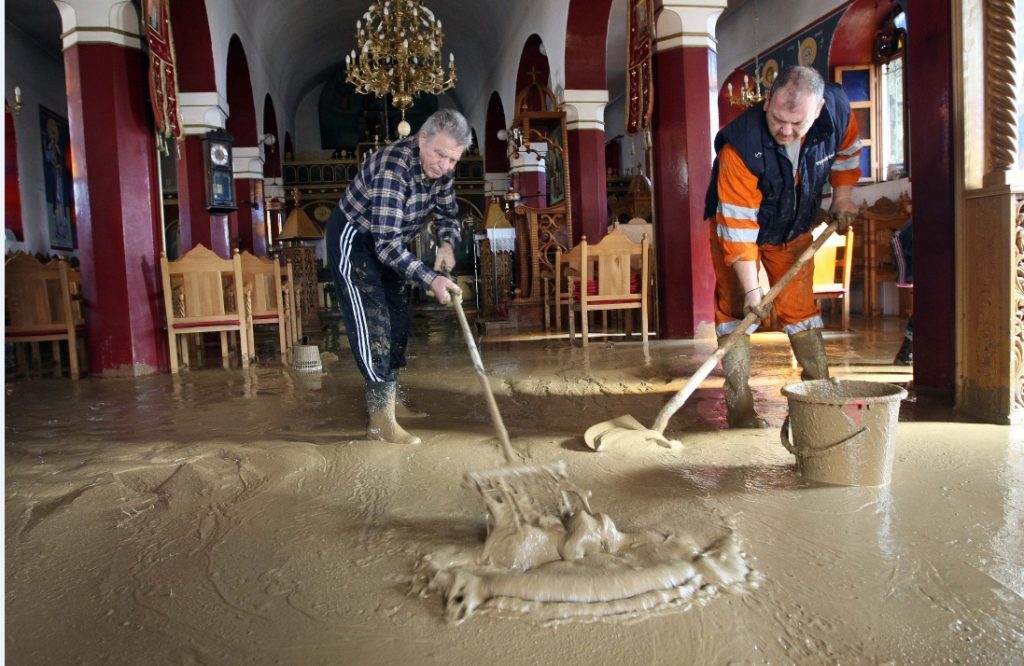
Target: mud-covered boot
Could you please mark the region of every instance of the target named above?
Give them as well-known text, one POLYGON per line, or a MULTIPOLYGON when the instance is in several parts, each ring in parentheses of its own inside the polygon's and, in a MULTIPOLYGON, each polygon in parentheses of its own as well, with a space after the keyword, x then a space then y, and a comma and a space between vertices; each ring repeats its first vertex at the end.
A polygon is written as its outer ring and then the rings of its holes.
POLYGON ((401 382, 396 380, 397 390, 397 396, 395 406, 395 412, 396 418, 424 418, 429 415, 425 412, 420 411, 413 408, 409 400, 408 391, 402 386, 401 382))
POLYGON ((367 433, 369 439, 398 444, 416 445, 422 442, 420 438, 407 432, 397 423, 395 415, 396 391, 396 382, 380 382, 366 384, 366 396, 369 418, 367 433))
MULTIPOLYGON (((727 422, 730 428, 765 428, 769 426, 763 418, 757 415, 754 409, 752 392, 749 386, 751 348, 749 335, 741 336, 730 350, 722 358, 722 364, 725 377, 724 389, 727 409, 727 422)), ((720 346, 726 338, 719 338, 720 346)))
POLYGON ((912 338, 904 337, 901 346, 894 359, 894 363, 897 365, 912 365, 913 361, 913 347, 912 338))
POLYGON ((802 370, 801 377, 804 381, 829 378, 829 369, 822 336, 820 329, 797 332, 789 336, 793 353, 802 370))

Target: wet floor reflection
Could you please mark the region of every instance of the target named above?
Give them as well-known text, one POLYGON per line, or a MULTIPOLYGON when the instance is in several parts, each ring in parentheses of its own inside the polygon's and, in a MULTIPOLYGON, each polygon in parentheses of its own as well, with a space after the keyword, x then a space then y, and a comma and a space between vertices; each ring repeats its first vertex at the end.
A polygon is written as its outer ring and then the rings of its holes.
MULTIPOLYGON (((366 441, 362 381, 336 326, 311 337, 322 353, 323 373, 298 374, 270 356, 248 370, 212 368, 136 379, 16 379, 5 384, 7 655, 12 663, 147 663, 155 653, 170 663, 548 663, 678 663, 681 654, 694 663, 1016 663, 1024 640, 1024 437, 1017 428, 974 423, 912 386, 896 429, 892 484, 881 488, 828 486, 803 479, 780 441, 779 427, 788 410, 780 389, 799 377, 784 335, 756 334, 752 382, 757 405, 772 427, 766 430, 726 430, 720 372, 712 373, 670 423, 667 433, 683 442, 679 450, 623 442, 594 453, 581 440, 586 426, 627 413, 647 425, 715 347, 711 340, 632 341, 595 334, 586 350, 558 336, 479 335, 479 347, 513 446, 535 464, 563 461, 574 483, 591 492, 590 504, 622 527, 694 535, 726 530, 735 535, 764 581, 760 589, 624 626, 612 621, 546 627, 482 612, 456 630, 445 626, 439 601, 407 596, 404 582, 422 553, 483 538, 485 509, 462 481, 466 472, 497 468, 503 463, 460 330, 450 311, 439 308, 416 313, 404 382, 414 407, 430 415, 404 424, 425 443, 407 448, 366 441)), ((897 320, 867 323, 854 319, 857 335, 827 332, 826 346, 836 377, 910 383, 908 369, 890 364, 903 329, 897 320)))

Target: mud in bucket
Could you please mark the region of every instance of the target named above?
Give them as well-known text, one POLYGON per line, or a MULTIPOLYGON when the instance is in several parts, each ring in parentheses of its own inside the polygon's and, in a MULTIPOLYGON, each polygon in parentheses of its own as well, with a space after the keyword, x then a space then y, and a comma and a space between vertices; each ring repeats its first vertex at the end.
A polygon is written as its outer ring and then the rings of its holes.
POLYGON ((881 486, 889 483, 894 455, 894 438, 900 403, 908 394, 903 388, 888 383, 831 379, 800 382, 785 386, 782 390, 788 401, 789 412, 783 424, 781 434, 782 444, 796 457, 798 469, 805 478, 822 483, 853 486, 881 486))

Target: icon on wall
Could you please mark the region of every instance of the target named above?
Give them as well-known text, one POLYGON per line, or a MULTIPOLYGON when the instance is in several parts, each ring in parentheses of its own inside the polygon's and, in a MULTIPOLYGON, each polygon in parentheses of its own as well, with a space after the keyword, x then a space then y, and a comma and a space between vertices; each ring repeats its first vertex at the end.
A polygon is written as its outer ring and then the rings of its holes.
POLYGON ((807 37, 800 43, 799 54, 799 59, 800 65, 811 67, 813 66, 817 55, 817 43, 813 37, 807 37))
POLYGON ((46 201, 46 211, 51 249, 74 250, 77 245, 74 210, 69 127, 67 120, 44 107, 40 106, 40 123, 44 165, 44 178, 46 201))

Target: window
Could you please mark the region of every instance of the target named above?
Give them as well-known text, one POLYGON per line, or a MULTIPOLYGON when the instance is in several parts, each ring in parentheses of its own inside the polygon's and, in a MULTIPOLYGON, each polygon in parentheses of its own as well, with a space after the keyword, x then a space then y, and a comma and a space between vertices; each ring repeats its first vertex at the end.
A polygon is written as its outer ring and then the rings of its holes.
POLYGON ((880 174, 883 180, 890 180, 908 175, 906 159, 907 149, 905 90, 906 83, 905 74, 905 59, 901 56, 881 66, 881 86, 882 96, 880 126, 882 133, 880 141, 883 151, 880 156, 880 174))
POLYGON ((861 155, 861 182, 877 182, 905 177, 909 174, 905 62, 906 25, 905 13, 900 12, 885 23, 875 36, 873 64, 835 67, 834 80, 841 84, 851 103, 851 108, 858 121, 863 149, 861 155))

